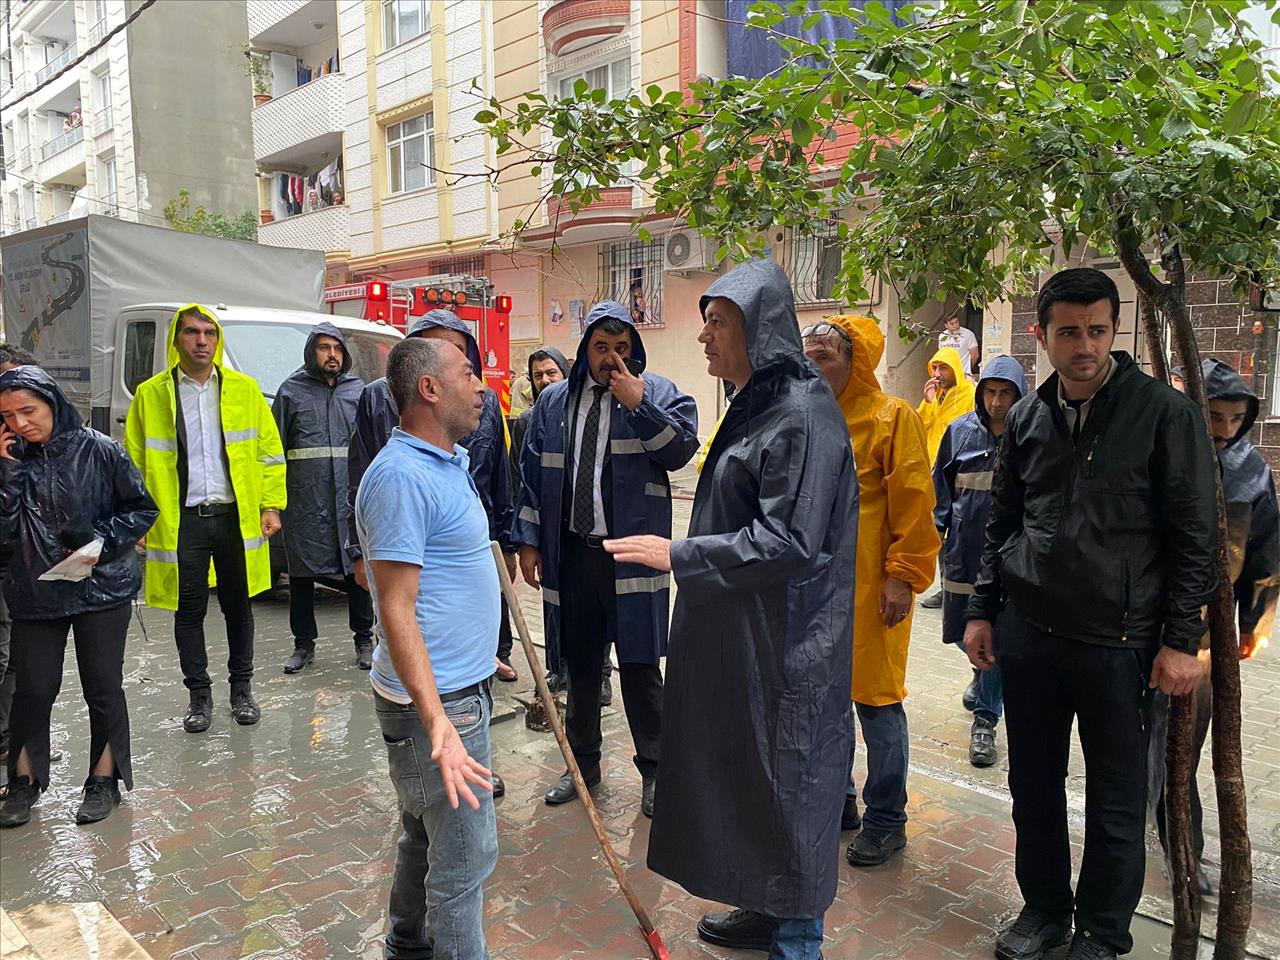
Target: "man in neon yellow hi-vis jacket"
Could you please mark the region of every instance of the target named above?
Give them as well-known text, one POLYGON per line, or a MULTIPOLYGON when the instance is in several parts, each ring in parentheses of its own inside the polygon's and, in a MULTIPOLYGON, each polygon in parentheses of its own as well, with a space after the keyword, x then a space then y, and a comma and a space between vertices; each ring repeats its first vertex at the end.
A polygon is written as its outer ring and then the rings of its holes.
POLYGON ((280 528, 279 512, 286 505, 284 452, 271 410, 253 378, 223 366, 223 332, 212 310, 194 303, 178 309, 171 325, 167 368, 138 386, 127 419, 126 446, 161 514, 146 537, 145 592, 147 604, 175 611, 175 640, 191 704, 183 726, 189 732, 207 731, 212 717, 211 684, 203 625, 207 610, 211 561, 227 630, 232 714, 237 723, 254 724, 261 718, 252 691, 254 625, 250 597, 270 588, 269 537, 280 528))

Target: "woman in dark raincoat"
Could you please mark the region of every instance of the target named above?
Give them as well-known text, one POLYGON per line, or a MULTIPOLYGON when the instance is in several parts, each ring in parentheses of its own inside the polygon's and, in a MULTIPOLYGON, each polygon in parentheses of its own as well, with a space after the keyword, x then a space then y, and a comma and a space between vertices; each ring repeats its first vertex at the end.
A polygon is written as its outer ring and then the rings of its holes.
POLYGON ((17 680, 11 722, 8 794, 0 811, 0 827, 18 826, 28 821, 31 807, 48 784, 50 713, 60 688, 67 633, 73 630, 77 664, 90 721, 89 775, 76 822, 89 823, 108 817, 120 797, 118 781, 132 790, 128 713, 122 682, 124 648, 133 600, 141 585, 141 572, 134 546, 153 524, 159 512, 122 445, 85 426, 54 380, 40 368, 28 364, 0 375, 0 412, 5 422, 0 434, 0 533, 14 551, 2 588, 13 619, 11 642, 17 680), (37 579, 72 552, 99 539, 103 545, 89 576, 79 581, 37 579))
POLYGON ((670 545, 670 564, 678 587, 668 655, 659 777, 647 865, 697 896, 744 909, 704 917, 698 928, 702 938, 772 950, 771 957, 818 957, 823 915, 836 894, 840 820, 851 746, 850 694, 858 487, 847 425, 823 377, 804 356, 789 281, 776 263, 747 262, 713 284, 701 300, 708 356, 714 369, 721 346, 707 313, 716 297, 733 301, 745 317, 745 343, 751 369, 717 431, 698 482, 688 537, 670 545))

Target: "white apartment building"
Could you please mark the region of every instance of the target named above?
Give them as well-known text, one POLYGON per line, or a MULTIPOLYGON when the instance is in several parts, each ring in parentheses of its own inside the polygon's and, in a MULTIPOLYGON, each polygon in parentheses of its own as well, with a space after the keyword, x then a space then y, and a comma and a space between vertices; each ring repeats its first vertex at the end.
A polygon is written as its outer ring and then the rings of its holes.
POLYGON ((0 0, 0 134, 3 138, 5 179, 0 187, 0 228, 9 233, 89 213, 115 215, 163 226, 162 210, 184 188, 191 193, 191 204, 233 217, 255 207, 253 164, 249 144, 250 85, 243 50, 247 41, 242 1, 160 0, 121 30, 130 8, 124 0, 0 0))

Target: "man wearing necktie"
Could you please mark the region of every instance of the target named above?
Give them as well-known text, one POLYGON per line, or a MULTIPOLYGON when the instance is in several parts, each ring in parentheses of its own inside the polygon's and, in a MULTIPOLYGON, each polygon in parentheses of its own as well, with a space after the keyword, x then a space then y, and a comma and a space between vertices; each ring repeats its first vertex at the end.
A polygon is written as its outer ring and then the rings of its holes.
MULTIPOLYGON (((614 301, 602 301, 591 311, 568 378, 545 387, 534 408, 519 461, 522 481, 512 542, 519 546, 521 570, 527 582, 543 591, 545 634, 557 637, 569 680, 567 735, 588 786, 599 783, 601 747, 601 673, 610 644, 616 649, 624 704, 636 751, 635 762, 642 776, 642 812, 651 815, 657 769, 662 697, 660 662, 666 651, 669 609, 669 575, 640 564, 615 563, 602 547, 605 538, 640 534, 671 535, 670 471, 681 469, 693 457, 698 445, 696 404, 667 379, 644 370, 645 350, 629 309, 614 301)), ((575 798, 574 784, 566 772, 547 793, 545 802, 556 805, 575 798)))

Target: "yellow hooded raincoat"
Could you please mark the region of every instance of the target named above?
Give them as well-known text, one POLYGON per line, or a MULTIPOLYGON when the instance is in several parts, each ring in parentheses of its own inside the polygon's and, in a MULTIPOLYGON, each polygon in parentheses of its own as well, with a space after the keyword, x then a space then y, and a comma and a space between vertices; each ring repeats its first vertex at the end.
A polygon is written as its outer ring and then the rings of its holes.
POLYGON ((906 696, 905 681, 912 613, 896 626, 886 628, 880 613, 880 596, 886 576, 907 582, 915 593, 923 592, 933 581, 940 540, 933 522, 935 499, 923 425, 907 401, 883 393, 874 372, 884 351, 885 338, 875 320, 857 315, 826 318, 849 334, 853 346, 850 380, 838 399, 850 430, 858 476, 860 501, 853 642, 852 700, 876 707, 901 702, 906 696))
POLYGON ((213 311, 195 303, 178 309, 171 324, 167 368, 138 386, 127 416, 125 444, 161 514, 146 536, 145 589, 147 605, 173 610, 177 608, 178 590, 177 550, 180 516, 175 376, 179 356, 175 345, 179 315, 194 306, 218 328, 219 337, 214 356, 220 378, 220 409, 227 465, 238 508, 239 523, 244 542, 250 596, 270 589, 270 548, 261 531, 261 511, 286 507, 285 456, 271 409, 253 378, 223 366, 223 332, 213 311))
POLYGON ((935 363, 944 363, 953 370, 956 385, 930 402, 922 400, 916 411, 924 423, 927 438, 929 465, 934 463, 942 438, 951 422, 975 410, 976 386, 965 377, 962 359, 955 347, 946 347, 938 350, 929 362, 930 371, 935 363))

